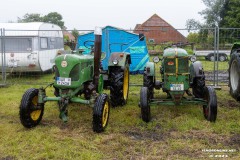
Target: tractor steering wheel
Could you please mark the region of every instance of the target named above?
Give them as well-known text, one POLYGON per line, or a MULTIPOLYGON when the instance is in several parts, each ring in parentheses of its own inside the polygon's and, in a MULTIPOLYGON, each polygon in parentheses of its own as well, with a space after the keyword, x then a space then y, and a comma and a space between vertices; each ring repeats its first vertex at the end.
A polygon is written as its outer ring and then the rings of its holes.
POLYGON ((83 45, 88 49, 90 49, 92 52, 94 49, 94 41, 90 40, 86 40, 88 41, 85 41, 83 45))

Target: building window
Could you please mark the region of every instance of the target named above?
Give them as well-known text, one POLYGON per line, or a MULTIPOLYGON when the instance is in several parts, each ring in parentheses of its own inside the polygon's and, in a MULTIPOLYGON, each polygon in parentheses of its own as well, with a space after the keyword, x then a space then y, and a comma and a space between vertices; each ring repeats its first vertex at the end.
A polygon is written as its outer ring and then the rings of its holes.
POLYGON ((153 39, 149 39, 149 43, 155 43, 155 40, 153 39))
POLYGON ((168 28, 167 27, 163 27, 161 28, 162 32, 167 32, 168 30, 168 28))

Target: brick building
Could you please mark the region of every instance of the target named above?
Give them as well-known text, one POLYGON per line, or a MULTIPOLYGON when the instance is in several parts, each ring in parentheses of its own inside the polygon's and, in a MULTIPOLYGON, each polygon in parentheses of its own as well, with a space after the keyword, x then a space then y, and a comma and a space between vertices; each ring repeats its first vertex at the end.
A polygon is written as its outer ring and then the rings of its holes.
POLYGON ((146 37, 148 42, 154 43, 155 44, 159 44, 168 42, 177 43, 183 43, 187 42, 187 41, 186 37, 185 37, 173 27, 168 23, 156 14, 155 14, 152 16, 146 21, 142 24, 137 24, 134 30, 134 33, 143 33, 146 37))

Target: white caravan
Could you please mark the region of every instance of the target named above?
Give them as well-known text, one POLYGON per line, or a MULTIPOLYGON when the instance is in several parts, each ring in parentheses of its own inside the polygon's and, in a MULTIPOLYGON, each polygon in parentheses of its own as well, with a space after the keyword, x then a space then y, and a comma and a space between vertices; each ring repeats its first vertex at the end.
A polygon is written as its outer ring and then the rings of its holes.
POLYGON ((54 64, 54 60, 60 50, 64 50, 63 34, 61 28, 58 26, 53 24, 40 22, 33 22, 31 23, 0 23, 0 68, 1 66, 0 72, 2 72, 3 66, 6 72, 43 72, 52 69, 54 64))

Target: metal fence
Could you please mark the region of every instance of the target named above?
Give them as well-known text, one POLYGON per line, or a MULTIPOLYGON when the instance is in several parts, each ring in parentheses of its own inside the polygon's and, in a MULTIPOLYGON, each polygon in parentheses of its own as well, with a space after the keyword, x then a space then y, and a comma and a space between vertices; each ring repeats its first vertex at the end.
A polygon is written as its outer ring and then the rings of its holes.
POLYGON ((0 31, 0 50, 1 48, 0 52, 1 56, 0 62, 1 60, 1 73, 0 86, 5 86, 6 84, 6 72, 5 67, 2 66, 6 66, 5 63, 6 65, 5 59, 6 61, 5 54, 5 45, 4 45, 5 43, 4 32, 5 34, 4 29, 1 28, 0 31))
MULTIPOLYGON (((65 31, 47 31, 49 30, 42 31, 24 30, 7 30, 2 28, 0 34, 0 48, 1 54, 0 64, 1 70, 0 85, 20 83, 23 84, 36 83, 47 83, 52 81, 53 74, 50 72, 54 63, 54 59, 58 54, 59 50, 63 50, 64 37, 59 35, 65 31), (38 34, 34 36, 33 34, 38 34)), ((198 60, 202 62, 205 72, 207 83, 209 85, 219 86, 228 84, 228 63, 231 46, 234 42, 238 41, 240 30, 239 28, 204 28, 188 30, 186 29, 161 28, 152 28, 137 30, 123 30, 131 33, 142 34, 146 35, 146 42, 148 46, 148 51, 151 56, 158 55, 160 57, 165 47, 174 43, 176 44, 189 43, 193 45, 185 49, 191 54, 196 54, 198 60), (226 55, 224 58, 220 55, 226 55)), ((81 35, 93 31, 91 30, 77 30, 81 35)), ((122 35, 115 38, 115 43, 122 41, 123 37, 122 35)), ((71 41, 68 36, 65 36, 65 41, 71 41)), ((65 48, 71 49, 68 44, 65 48)), ((70 33, 73 31, 68 31, 66 32, 70 33)))

